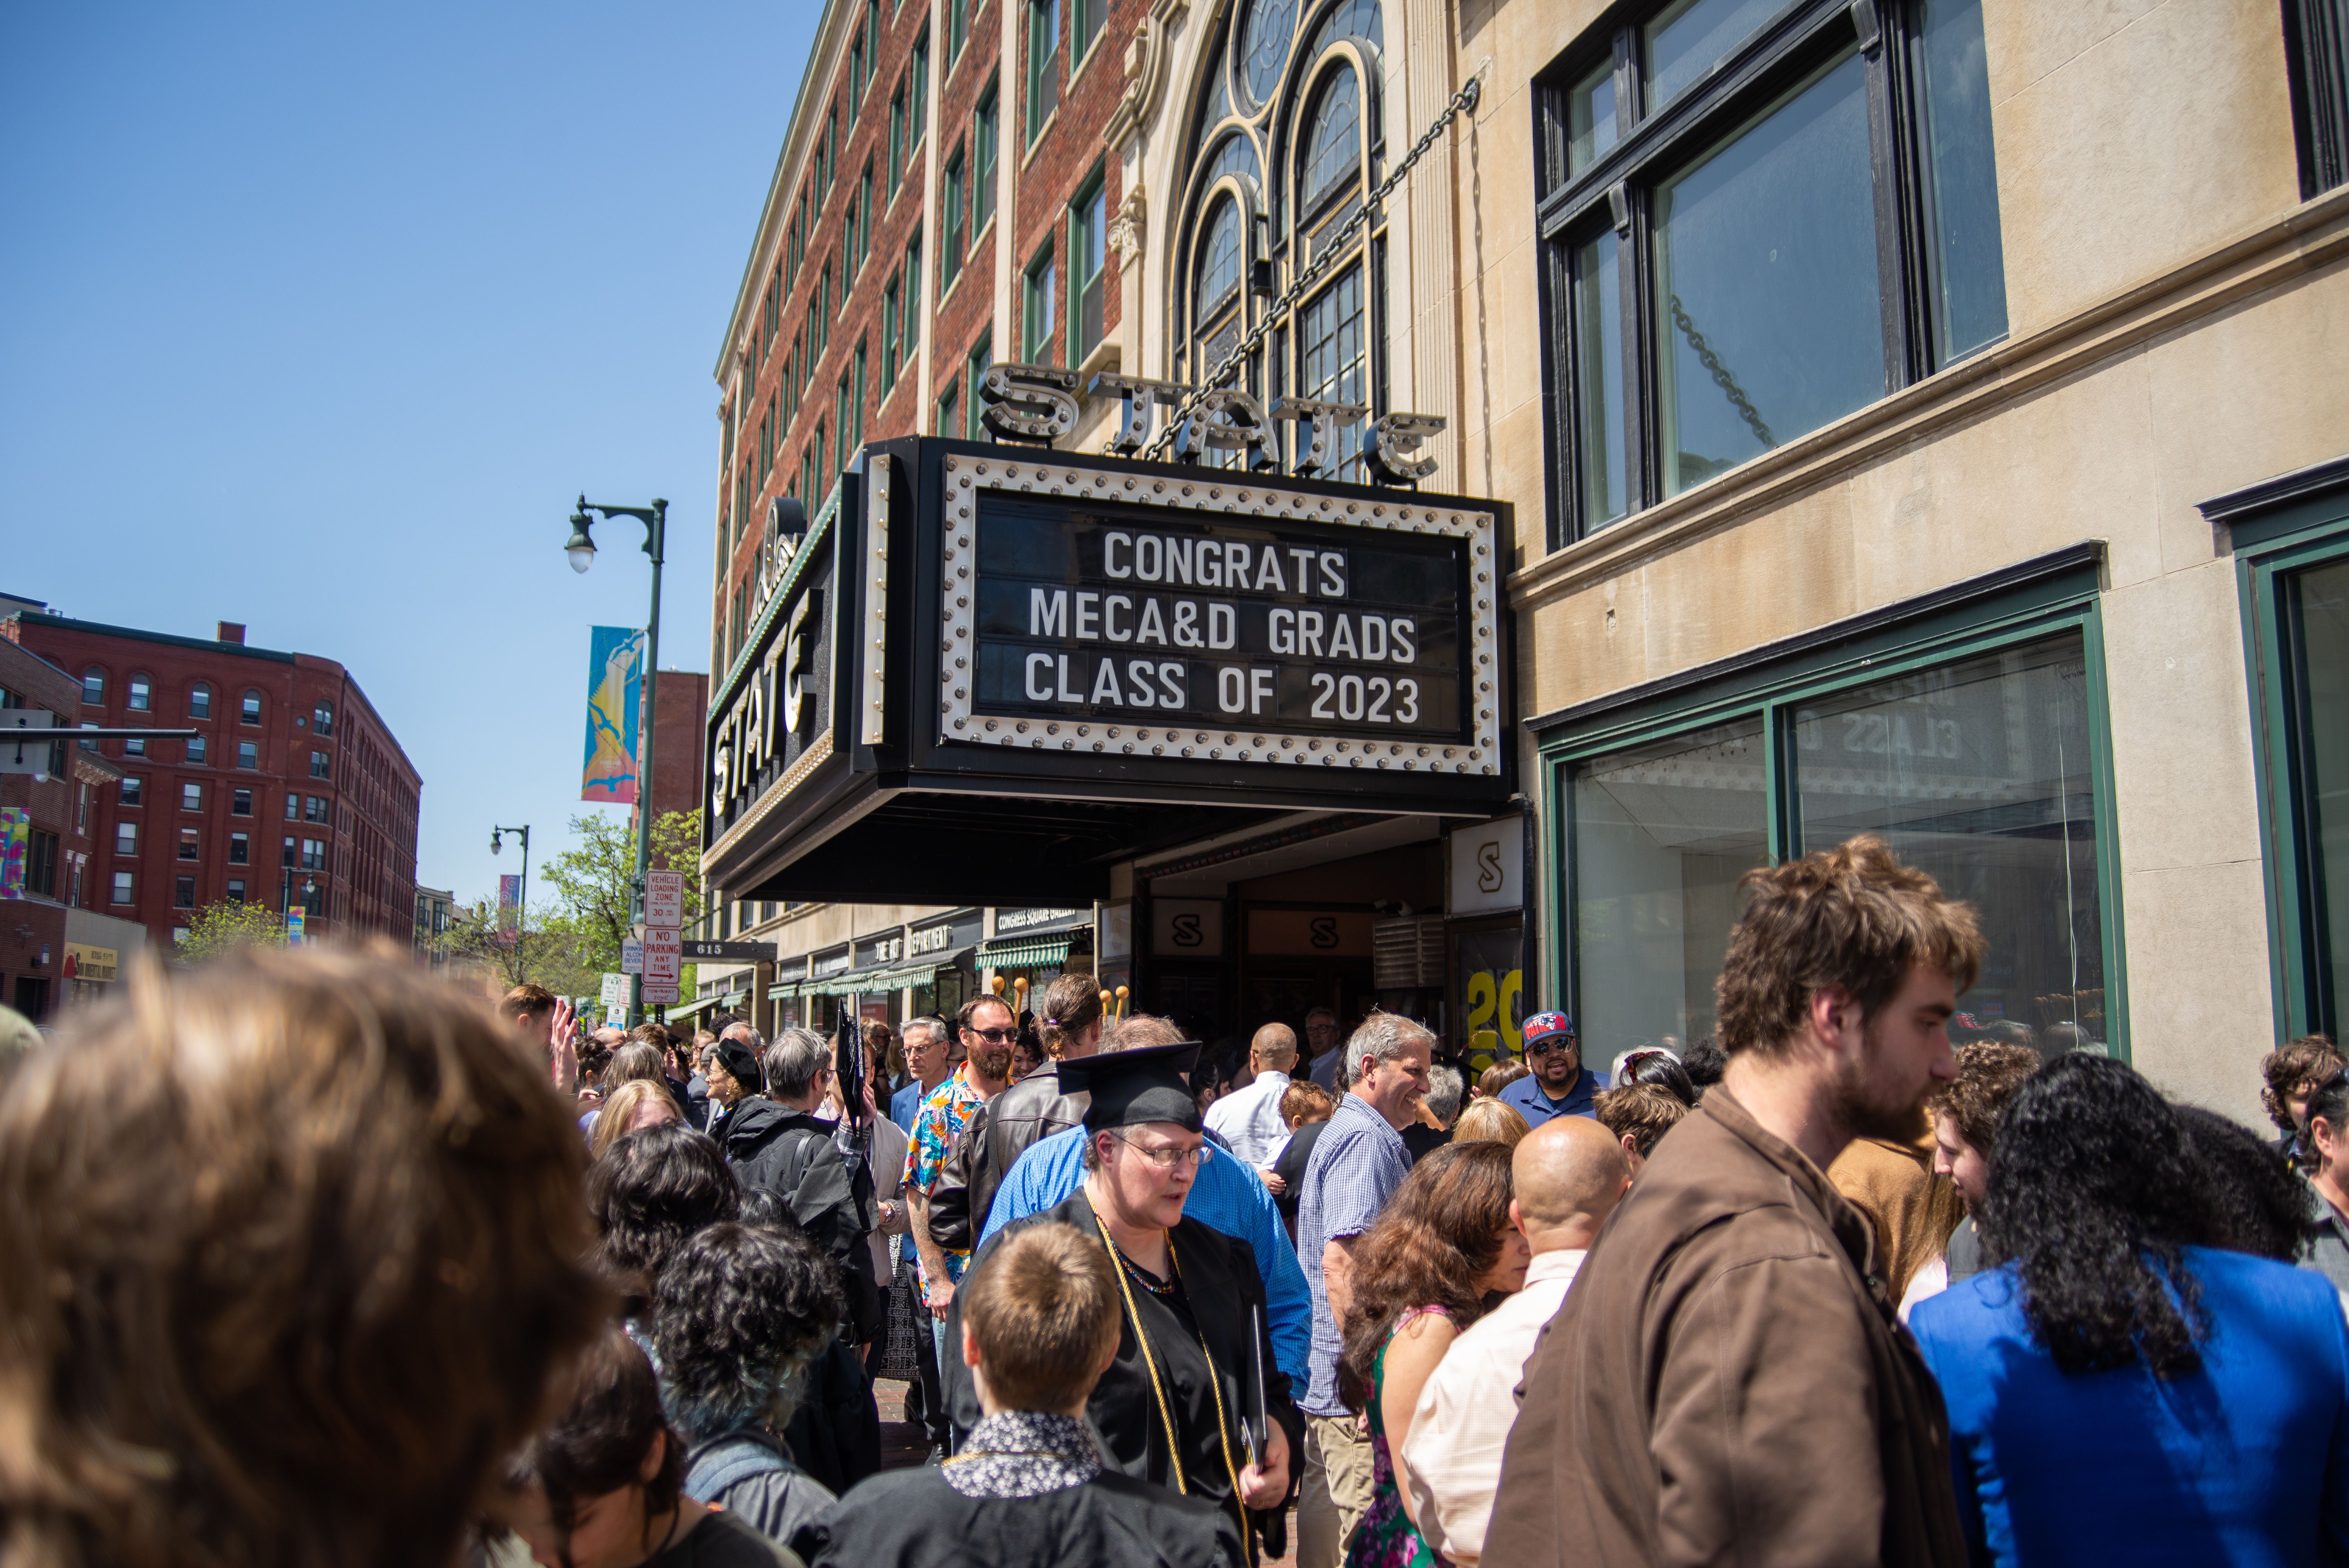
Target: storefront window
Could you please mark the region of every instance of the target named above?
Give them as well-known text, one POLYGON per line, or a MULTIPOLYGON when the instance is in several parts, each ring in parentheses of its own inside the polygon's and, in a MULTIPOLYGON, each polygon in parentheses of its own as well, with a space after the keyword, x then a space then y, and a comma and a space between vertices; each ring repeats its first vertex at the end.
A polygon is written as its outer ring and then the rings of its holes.
POLYGON ((2105 997, 2085 668, 2080 640, 2075 635, 1902 676, 1797 708, 1795 725, 1802 849, 1823 849, 1866 831, 1883 837, 1901 859, 1931 873, 1946 892, 1971 902, 1992 943, 1983 973, 1959 1006, 1981 1026, 2021 1022, 2038 1038, 2057 1024, 2071 1045, 2105 1039, 2105 997))
POLYGON ((2308 885, 2304 905, 2313 929, 2306 934, 2312 986, 2324 1026, 2338 1029, 2343 995, 2349 995, 2349 560, 2338 560, 2297 574, 2288 582, 2287 599, 2296 649, 2299 789, 2305 815, 2304 878, 2308 885))
MULTIPOLYGON (((1756 693, 1749 715, 1612 751, 1570 769, 1570 992, 1589 1061, 1602 1062, 1641 1044, 1680 1048, 1713 1029, 1713 987, 1741 903, 1738 881, 1751 868, 1872 832, 1976 909, 1990 945, 1978 982, 1960 998, 1955 1038, 1996 1035, 2028 1040, 2044 1052, 2106 1048, 2105 870, 2100 861, 2092 696, 2083 633, 2076 630, 1867 683, 1756 693)), ((2335 614, 2332 695, 2335 712, 2349 696, 2349 618, 2335 614)), ((2335 738, 2338 775, 2349 779, 2349 739, 2335 738)))
POLYGON ((1758 717, 1658 741, 1585 764, 1574 775, 1572 878, 1579 1026, 1587 1061, 1609 1061, 1620 1052, 1649 1044, 1676 1049, 1713 1030, 1713 989, 1737 907, 1737 882, 1745 871, 1768 861, 1764 728, 1758 717))

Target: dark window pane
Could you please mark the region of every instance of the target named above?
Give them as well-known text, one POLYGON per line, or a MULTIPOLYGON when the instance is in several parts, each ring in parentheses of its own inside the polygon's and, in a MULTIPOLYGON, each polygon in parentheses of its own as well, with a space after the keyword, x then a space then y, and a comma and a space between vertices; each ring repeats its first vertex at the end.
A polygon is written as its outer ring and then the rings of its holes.
POLYGON ((1615 96, 1613 62, 1609 59, 1568 90, 1568 174, 1578 174, 1616 142, 1619 134, 1615 96))
POLYGON ((1269 103, 1278 86, 1292 40, 1297 6, 1296 0, 1258 0, 1250 7, 1239 43, 1242 83, 1252 107, 1258 108, 1269 103))
POLYGON ((2349 561, 2310 570, 2293 580, 2289 591, 2299 643, 2296 676, 2301 690, 2296 694, 2302 730, 2300 789, 2311 824, 2311 841, 2305 847, 2311 884, 2305 903, 2317 926, 2309 944, 2322 973, 2313 977, 2330 1014, 2318 1021, 2336 1031, 2341 1027, 2344 996, 2349 996, 2349 561))
POLYGON ((1934 364, 1937 368, 2006 335, 2007 325, 2002 242, 1981 0, 1925 0, 1916 47, 1916 75, 1923 118, 1925 191, 1931 251, 1934 364))
POLYGON ((1237 203, 1227 196, 1218 201, 1208 220, 1205 241, 1201 243, 1194 308, 1195 318, 1203 318, 1220 307, 1238 285, 1243 260, 1240 214, 1237 203))
POLYGON ((1671 495, 1883 397, 1886 388, 1863 60, 1853 53, 1771 107, 1694 165, 1659 186, 1655 200, 1657 358, 1664 492, 1671 495))
POLYGON ((1740 46, 1785 5, 1786 0, 1677 0, 1651 21, 1645 28, 1646 103, 1651 112, 1701 79, 1711 67, 1740 46))
POLYGON ((1978 1026, 2002 1020, 2027 1026, 2049 1050, 2106 1038, 2104 973, 2086 676, 2082 639, 2077 633, 1895 678, 1798 708, 1796 781, 1803 851, 1826 849, 1863 831, 1880 835, 1900 859, 1932 874, 1947 894, 1972 903, 1989 943, 1984 972, 1958 1006, 1978 1026), (2047 1040, 2045 1032, 2059 1023, 2083 1030, 2047 1040))
POLYGON ((1761 721, 1756 717, 1649 744, 1579 766, 1572 783, 1573 925, 1578 1013, 1585 1063, 1603 1070, 1622 1051, 1646 1044, 1677 1050, 1713 1031, 1713 989, 1740 902, 1737 888, 1744 872, 1767 861, 1765 748, 1761 721))
POLYGON ((1361 270, 1358 263, 1343 272, 1336 282, 1304 307, 1301 322, 1304 397, 1312 399, 1364 405, 1365 335, 1361 270))
POLYGON ((1316 102, 1306 140, 1306 165, 1302 186, 1304 206, 1313 207, 1360 164, 1360 85, 1351 68, 1341 68, 1331 76, 1316 102))
POLYGON ((1579 470, 1584 526, 1596 527, 1622 517, 1627 510, 1627 459, 1623 384, 1623 339, 1618 238, 1611 229, 1576 249, 1573 259, 1573 325, 1579 470))

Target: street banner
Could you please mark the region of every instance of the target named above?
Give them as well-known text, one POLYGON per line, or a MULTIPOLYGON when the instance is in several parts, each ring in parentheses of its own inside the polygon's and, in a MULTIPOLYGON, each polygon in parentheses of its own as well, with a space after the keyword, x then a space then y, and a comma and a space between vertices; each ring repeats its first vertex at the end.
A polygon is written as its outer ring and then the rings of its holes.
POLYGON ((640 714, 642 634, 633 627, 592 626, 582 800, 602 804, 632 804, 636 800, 638 741, 640 714))
POLYGON ((625 1006, 628 996, 630 976, 627 973, 604 972, 601 975, 599 1002, 606 1010, 616 1006, 625 1006))
POLYGON ((517 941, 522 892, 520 875, 502 875, 500 879, 499 905, 499 940, 510 943, 517 941))
POLYGON ((621 946, 621 972, 629 975, 642 975, 644 966, 644 946, 641 941, 631 937, 623 939, 621 946))
POLYGON ((16 900, 25 898, 25 881, 30 830, 28 810, 22 809, 0 809, 0 899, 16 900))
POLYGON ((647 876, 645 924, 650 928, 679 929, 683 923, 684 872, 673 871, 647 871, 647 876))
POLYGON ((304 906, 295 905, 287 912, 286 920, 287 941, 289 945, 302 945, 305 940, 306 911, 304 906))

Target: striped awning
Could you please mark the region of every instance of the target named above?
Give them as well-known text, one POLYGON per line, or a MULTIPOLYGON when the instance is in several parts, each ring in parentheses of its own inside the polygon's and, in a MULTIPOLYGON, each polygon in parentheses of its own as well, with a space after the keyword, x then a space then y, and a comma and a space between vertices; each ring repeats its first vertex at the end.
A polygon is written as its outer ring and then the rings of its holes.
POLYGON ((1077 932, 1063 931, 1056 933, 996 939, 981 944, 975 960, 979 966, 993 968, 1058 967, 1064 964, 1077 932))

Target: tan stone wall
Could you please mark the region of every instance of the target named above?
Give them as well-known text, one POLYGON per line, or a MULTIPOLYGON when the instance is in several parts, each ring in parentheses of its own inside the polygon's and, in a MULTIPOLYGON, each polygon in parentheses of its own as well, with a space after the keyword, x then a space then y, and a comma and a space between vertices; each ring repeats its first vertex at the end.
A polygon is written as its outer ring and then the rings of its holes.
POLYGON ((1457 233, 1465 397, 1459 487, 1514 501, 1519 518, 1520 713, 1534 716, 1800 633, 2085 539, 2108 542, 2103 603, 2131 1047, 2135 1061, 2166 1088, 2256 1119, 2255 1065, 2274 1038, 2249 693, 2233 559, 2196 510, 2198 500, 2349 450, 2349 195, 2300 203, 2276 8, 2195 0, 2063 5, 1988 0, 1985 7, 2010 312, 2006 344, 1565 550, 1547 554, 1528 78, 1576 36, 1599 7, 1551 0, 1464 5, 1461 57, 1505 61, 1465 141, 1457 233))

